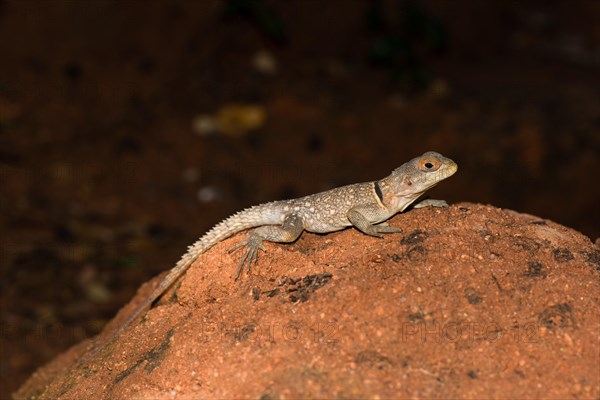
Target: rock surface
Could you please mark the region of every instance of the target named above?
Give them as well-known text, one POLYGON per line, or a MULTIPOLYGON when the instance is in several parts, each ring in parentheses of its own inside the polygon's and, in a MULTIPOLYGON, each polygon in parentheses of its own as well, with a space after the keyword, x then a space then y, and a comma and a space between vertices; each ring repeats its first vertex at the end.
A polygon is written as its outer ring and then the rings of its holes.
MULTIPOLYGON (((462 203, 446 209, 419 209, 395 216, 390 224, 402 227, 404 232, 379 239, 368 237, 352 229, 327 235, 305 234, 293 245, 269 244, 253 273, 235 282, 232 278, 239 255, 226 252, 241 236, 223 242, 204 255, 143 319, 128 327, 109 347, 78 367, 77 360, 91 344, 82 342, 37 371, 15 394, 15 398, 116 399, 335 397, 488 398, 599 398, 600 392, 600 250, 586 236, 542 218, 476 204, 462 203)), ((159 280, 144 285, 133 299, 101 333, 109 336, 159 280)))

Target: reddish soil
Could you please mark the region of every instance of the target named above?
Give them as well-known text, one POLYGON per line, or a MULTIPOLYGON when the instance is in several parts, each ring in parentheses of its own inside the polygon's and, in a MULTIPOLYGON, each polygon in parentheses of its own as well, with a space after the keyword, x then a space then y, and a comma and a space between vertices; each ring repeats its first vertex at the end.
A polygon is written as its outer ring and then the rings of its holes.
MULTIPOLYGON (((593 180, 600 167, 600 24, 600 1, 466 1, 430 0, 418 2, 425 14, 439 19, 448 32, 446 51, 430 51, 423 36, 410 40, 421 64, 416 72, 431 76, 431 85, 418 91, 417 78, 396 79, 404 70, 374 64, 369 55, 381 34, 365 28, 367 2, 350 0, 258 2, 272 7, 287 36, 279 42, 254 16, 224 15, 225 1, 44 1, 0 0, 0 398, 8 398, 35 370, 74 345, 97 334, 132 297, 141 283, 170 268, 189 244, 217 222, 240 209, 261 202, 309 194, 344 184, 381 178, 407 160, 428 150, 436 150, 458 162, 459 172, 434 190, 431 197, 488 204, 533 214, 580 231, 594 241, 600 236, 600 187, 593 180), (231 111, 237 105, 256 105, 263 113, 251 131, 234 129, 250 122, 231 111), (199 135, 196 126, 202 115, 217 115, 225 134, 199 135), (255 59, 264 52, 276 61, 276 71, 257 70, 255 59)), ((397 29, 403 17, 402 2, 383 1, 390 29, 397 29)), ((321 291, 350 291, 335 272, 339 264, 319 271, 335 275, 321 291)), ((569 384, 565 374, 561 382, 583 397, 596 383, 569 384)), ((541 294, 540 304, 571 304, 572 313, 582 312, 572 303, 541 294)), ((503 394, 529 383, 534 374, 526 374, 523 381, 507 381, 503 394)), ((215 280, 227 279, 223 296, 234 290, 227 265, 215 280)), ((551 367, 543 356, 536 363, 540 380, 551 367)), ((283 271, 273 274, 263 268, 264 277, 307 276, 283 271)), ((598 342, 588 348, 575 341, 573 351, 598 351, 598 342)), ((331 243, 332 238, 308 235, 301 240, 331 243)), ((456 386, 455 396, 468 396, 467 386, 456 386)), ((401 286, 407 298, 418 286, 401 286)), ((397 361, 398 352, 383 355, 397 361)))
MULTIPOLYGON (((226 252, 240 237, 227 240, 203 256, 184 277, 178 289, 172 290, 143 320, 125 331, 108 347, 81 365, 74 365, 89 343, 79 344, 32 376, 15 398, 79 399, 91 396, 104 399, 243 398, 597 398, 600 394, 599 318, 600 312, 600 250, 581 234, 540 218, 464 202, 449 209, 415 210, 392 219, 392 225, 403 227, 404 231, 381 240, 350 230, 325 236, 306 234, 293 245, 269 244, 259 270, 237 282, 232 279, 237 257, 226 252)), ((152 289, 146 284, 134 299, 102 332, 106 337, 152 289)))

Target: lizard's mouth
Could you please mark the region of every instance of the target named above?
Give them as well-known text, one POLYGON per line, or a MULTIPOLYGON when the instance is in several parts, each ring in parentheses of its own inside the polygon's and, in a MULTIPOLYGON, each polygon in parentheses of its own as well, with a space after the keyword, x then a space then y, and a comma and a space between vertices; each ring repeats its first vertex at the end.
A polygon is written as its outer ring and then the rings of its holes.
POLYGON ((441 172, 440 170, 440 174, 438 177, 438 182, 447 178, 453 175, 457 172, 458 168, 458 165, 454 162, 450 160, 447 164, 446 162, 446 166, 441 172))

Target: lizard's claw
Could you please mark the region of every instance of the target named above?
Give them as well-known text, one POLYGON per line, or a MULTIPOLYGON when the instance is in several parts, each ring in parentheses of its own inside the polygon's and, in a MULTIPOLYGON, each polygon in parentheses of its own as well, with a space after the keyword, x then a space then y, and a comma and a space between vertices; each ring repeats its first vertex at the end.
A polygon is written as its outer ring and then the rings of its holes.
POLYGON ((250 271, 252 263, 256 264, 258 260, 259 250, 266 251, 266 249, 262 243, 263 239, 259 236, 251 233, 247 239, 238 243, 229 249, 229 254, 230 253, 242 247, 247 246, 245 251, 240 260, 236 273, 235 279, 236 281, 239 277, 243 268, 244 264, 247 264, 248 274, 250 271))

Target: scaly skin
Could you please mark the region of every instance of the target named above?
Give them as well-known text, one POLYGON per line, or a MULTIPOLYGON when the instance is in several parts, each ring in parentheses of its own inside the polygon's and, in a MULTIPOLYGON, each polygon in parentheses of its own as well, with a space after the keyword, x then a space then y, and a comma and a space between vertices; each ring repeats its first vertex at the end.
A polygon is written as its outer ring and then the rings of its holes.
MULTIPOLYGON (((304 230, 319 233, 334 232, 353 225, 365 234, 378 237, 385 233, 396 233, 402 230, 382 223, 399 212, 403 211, 427 190, 454 174, 457 170, 456 163, 436 152, 427 152, 421 156, 413 159, 396 169, 388 176, 378 181, 354 184, 295 199, 270 202, 245 209, 229 217, 216 225, 192 245, 155 289, 115 331, 110 337, 83 359, 80 363, 92 357, 136 319, 173 284, 179 279, 198 257, 218 243, 242 231, 253 228, 247 239, 234 246, 230 251, 246 247, 238 266, 235 279, 238 279, 245 263, 249 271, 251 264, 257 262, 259 249, 264 251, 263 241, 286 243, 295 241, 304 230)), ((448 206, 445 202, 437 200, 425 200, 420 206, 448 206)))

